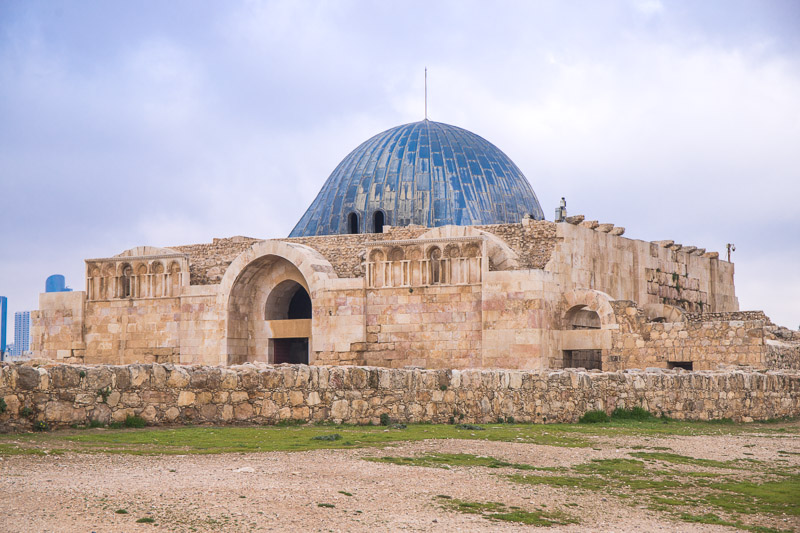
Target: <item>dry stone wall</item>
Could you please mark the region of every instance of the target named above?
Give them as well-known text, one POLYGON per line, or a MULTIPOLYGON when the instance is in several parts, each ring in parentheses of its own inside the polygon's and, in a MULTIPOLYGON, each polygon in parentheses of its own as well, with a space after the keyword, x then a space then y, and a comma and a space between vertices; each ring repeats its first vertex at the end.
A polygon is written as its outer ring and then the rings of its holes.
POLYGON ((727 418, 742 421, 800 416, 800 377, 799 373, 631 371, 612 373, 568 371, 540 372, 489 370, 436 370, 248 364, 230 367, 206 367, 165 364, 114 366, 85 366, 60 365, 39 367, 16 364, 0 365, 0 394, 8 408, 0 416, 0 430, 28 430, 35 421, 44 421, 51 427, 124 420, 129 415, 141 416, 153 425, 191 423, 228 424, 273 424, 283 420, 331 421, 358 424, 377 423, 383 413, 397 421, 446 423, 452 419, 468 422, 492 422, 501 416, 527 422, 575 422, 586 410, 640 407, 678 419, 701 420, 727 418), (22 408, 33 413, 28 418, 21 415, 22 408))

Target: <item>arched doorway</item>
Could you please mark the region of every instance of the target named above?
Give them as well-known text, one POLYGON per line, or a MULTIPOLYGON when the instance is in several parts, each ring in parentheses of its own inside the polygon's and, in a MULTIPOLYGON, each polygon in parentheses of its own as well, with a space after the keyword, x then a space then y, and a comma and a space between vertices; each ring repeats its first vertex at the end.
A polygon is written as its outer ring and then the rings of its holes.
POLYGON ((307 290, 295 280, 287 279, 274 287, 267 298, 265 308, 265 318, 268 324, 269 335, 268 354, 268 362, 275 364, 289 363, 294 364, 309 364, 309 356, 310 321, 312 317, 312 302, 307 290))
POLYGON ((312 304, 305 277, 293 263, 284 258, 272 255, 267 255, 250 262, 233 284, 228 304, 227 347, 229 364, 236 364, 251 361, 258 361, 277 364, 284 363, 308 364, 311 333, 312 304))
MULTIPOLYGON (((563 368, 602 369, 602 347, 593 347, 594 342, 591 335, 587 333, 582 340, 584 345, 576 349, 563 349, 563 368)), ((568 310, 564 317, 565 329, 569 331, 582 330, 601 330, 601 321, 599 315, 596 311, 588 309, 585 305, 576 305, 568 310)))
POLYGON ((383 227, 385 223, 385 216, 383 212, 379 210, 374 213, 373 218, 373 233, 383 233, 383 227))

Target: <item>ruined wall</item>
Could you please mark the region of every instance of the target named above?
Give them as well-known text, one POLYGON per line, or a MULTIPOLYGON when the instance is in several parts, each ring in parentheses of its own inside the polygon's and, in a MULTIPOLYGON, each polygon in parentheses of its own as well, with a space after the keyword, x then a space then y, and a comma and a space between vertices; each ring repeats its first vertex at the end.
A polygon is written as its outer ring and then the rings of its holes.
POLYGON ((739 421, 800 416, 800 373, 714 372, 637 372, 611 373, 564 371, 541 373, 494 370, 404 370, 363 367, 329 367, 245 365, 230 367, 186 367, 171 365, 146 365, 81 367, 66 365, 39 367, 5 363, 0 368, 0 397, 4 397, 8 409, 0 417, 0 430, 29 429, 35 420, 45 420, 51 427, 124 420, 127 415, 139 415, 152 424, 206 423, 213 424, 244 423, 273 424, 281 420, 333 421, 358 424, 377 423, 381 414, 389 414, 395 421, 446 423, 452 419, 467 422, 494 422, 500 416, 526 422, 575 422, 586 410, 640 407, 678 419, 700 420, 730 418, 739 421), (19 417, 22 406, 33 410, 29 418, 19 417))
POLYGON ((218 284, 222 278, 227 268, 235 258, 254 243, 261 240, 242 236, 236 236, 229 238, 216 238, 210 243, 177 246, 169 247, 179 252, 189 255, 190 269, 190 285, 199 285, 218 284))
POLYGON ((557 241, 556 224, 552 222, 526 219, 521 224, 506 224, 475 226, 475 228, 496 235, 512 248, 519 256, 519 269, 543 269, 551 257, 557 241))
POLYGON ((614 299, 635 301, 642 309, 648 304, 665 304, 677 306, 689 312, 712 313, 738 311, 738 301, 734 295, 733 264, 719 260, 717 252, 709 253, 692 246, 683 246, 672 241, 647 242, 625 238, 615 234, 612 224, 588 224, 584 221, 579 225, 564 223, 555 224, 558 239, 550 261, 544 269, 556 275, 562 287, 595 289, 609 294, 614 299))
POLYGON ((620 328, 612 332, 612 350, 602 369, 611 370, 627 368, 666 367, 671 363, 692 363, 694 370, 717 369, 720 364, 748 366, 761 369, 770 367, 766 359, 765 327, 769 322, 762 312, 726 313, 711 315, 707 321, 691 315, 691 319, 684 322, 649 322, 631 302, 617 301, 613 304, 620 328))

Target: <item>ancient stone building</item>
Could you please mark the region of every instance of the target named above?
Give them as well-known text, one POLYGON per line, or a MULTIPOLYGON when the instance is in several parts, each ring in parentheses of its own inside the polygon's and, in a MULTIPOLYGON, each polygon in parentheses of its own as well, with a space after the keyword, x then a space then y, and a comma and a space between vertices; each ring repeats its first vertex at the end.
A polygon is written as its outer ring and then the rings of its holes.
POLYGON ((443 368, 488 367, 530 369, 577 367, 611 370, 633 367, 716 369, 720 364, 797 369, 800 334, 776 327, 761 312, 739 312, 734 289, 733 265, 698 247, 666 241, 648 242, 624 238, 624 229, 575 216, 547 222, 530 184, 510 159, 491 143, 462 129, 428 120, 389 129, 356 148, 334 171, 288 238, 264 240, 241 237, 214 239, 212 243, 164 248, 138 247, 108 258, 86 259, 86 291, 41 294, 39 310, 33 314, 32 346, 40 356, 76 363, 177 362, 227 365, 249 361, 443 368))

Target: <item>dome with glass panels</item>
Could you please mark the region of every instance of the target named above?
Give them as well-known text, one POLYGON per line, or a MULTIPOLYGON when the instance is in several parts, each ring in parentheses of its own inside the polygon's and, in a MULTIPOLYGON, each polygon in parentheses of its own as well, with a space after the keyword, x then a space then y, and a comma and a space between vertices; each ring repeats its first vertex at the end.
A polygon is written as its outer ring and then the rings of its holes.
POLYGON ((384 225, 405 226, 412 224, 434 227, 449 225, 482 225, 519 222, 526 214, 540 220, 544 217, 538 200, 529 182, 515 164, 496 146, 472 132, 447 124, 425 120, 395 127, 372 137, 352 151, 336 168, 324 184, 316 198, 292 231, 290 237, 337 234, 381 232, 384 225))

